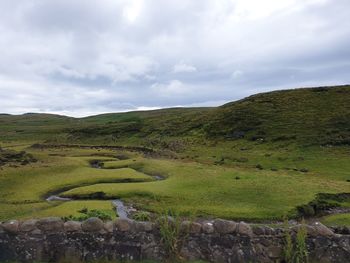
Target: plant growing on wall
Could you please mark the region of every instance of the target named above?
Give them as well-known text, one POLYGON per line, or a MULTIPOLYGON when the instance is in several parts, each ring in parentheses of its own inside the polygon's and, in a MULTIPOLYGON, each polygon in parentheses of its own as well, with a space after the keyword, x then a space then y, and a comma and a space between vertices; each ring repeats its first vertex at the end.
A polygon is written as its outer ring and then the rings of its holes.
POLYGON ((284 222, 285 235, 284 240, 284 261, 287 263, 307 263, 308 261, 308 252, 306 242, 307 232, 304 219, 302 221, 300 226, 297 231, 296 236, 294 239, 294 243, 288 224, 288 221, 285 217, 284 222))
POLYGON ((178 213, 174 213, 171 211, 167 211, 159 216, 158 220, 160 229, 161 239, 170 262, 179 261, 181 260, 180 254, 180 250, 183 242, 183 238, 185 238, 181 236, 181 223, 182 221, 178 213))

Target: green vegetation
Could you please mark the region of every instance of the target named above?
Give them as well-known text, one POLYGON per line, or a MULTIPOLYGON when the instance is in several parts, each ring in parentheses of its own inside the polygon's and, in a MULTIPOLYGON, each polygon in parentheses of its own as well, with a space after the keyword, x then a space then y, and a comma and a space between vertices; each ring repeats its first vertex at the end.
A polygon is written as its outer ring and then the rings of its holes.
POLYGON ((180 249, 185 238, 184 233, 181 233, 181 219, 178 214, 169 211, 164 213, 158 219, 160 228, 161 240, 163 244, 170 262, 180 262, 180 249))
POLYGON ((69 216, 62 218, 66 221, 72 220, 75 221, 83 221, 91 217, 96 217, 104 221, 111 220, 115 216, 111 216, 110 213, 103 211, 95 209, 90 210, 87 208, 83 208, 83 209, 76 211, 81 215, 77 216, 69 215, 69 216))
POLYGON ((296 142, 303 145, 349 145, 350 129, 350 86, 341 86, 337 87, 328 87, 278 91, 254 95, 245 99, 215 108, 177 108, 152 111, 106 114, 77 119, 61 116, 45 114, 27 114, 18 116, 0 115, 0 137, 2 141, 14 141, 18 142, 41 141, 113 145, 127 145, 146 146, 161 149, 180 150, 188 147, 188 144, 204 143, 208 141, 245 139, 249 141, 286 143, 291 142, 296 142))
MULTIPOLYGON (((149 212, 162 213, 166 208, 185 216, 192 214, 204 217, 218 217, 256 221, 280 219, 286 214, 290 217, 307 216, 317 216, 319 211, 333 207, 350 207, 348 196, 350 192, 350 85, 342 87, 292 90, 260 94, 216 108, 167 109, 154 111, 107 114, 78 119, 46 114, 29 114, 18 116, 0 115, 0 220, 35 217, 56 216, 77 218, 87 216, 79 212, 85 207, 89 211, 98 210, 105 216, 116 217, 110 200, 119 199, 139 209, 133 216, 145 221, 149 212), (45 201, 51 195, 73 198, 73 201, 45 201)), ((341 224, 350 224, 346 214, 323 218, 341 224)))
POLYGON ((284 218, 284 236, 285 234, 284 241, 284 248, 283 253, 284 257, 284 261, 288 263, 293 262, 293 242, 290 229, 289 230, 289 226, 287 218, 284 218))
POLYGON ((306 229, 304 220, 303 220, 300 227, 297 232, 295 244, 295 247, 294 262, 299 263, 307 263, 308 261, 308 253, 306 243, 307 231, 306 229))
POLYGON ((135 213, 132 217, 134 220, 141 221, 150 221, 151 219, 150 213, 148 212, 143 211, 139 211, 135 213))
POLYGON ((284 224, 285 237, 284 248, 284 262, 289 263, 307 263, 308 261, 308 252, 306 244, 307 230, 306 228, 304 218, 301 222, 301 223, 298 228, 295 238, 292 237, 290 228, 289 227, 287 219, 285 219, 284 224))
POLYGON ((36 162, 37 160, 30 154, 28 154, 24 151, 19 152, 11 150, 3 150, 0 146, 0 167, 4 165, 9 165, 13 166, 20 165, 24 165, 28 164, 32 162, 36 162))
POLYGON ((350 226, 350 213, 343 213, 345 214, 340 214, 330 215, 323 218, 322 218, 321 222, 325 224, 325 225, 332 226, 350 226))

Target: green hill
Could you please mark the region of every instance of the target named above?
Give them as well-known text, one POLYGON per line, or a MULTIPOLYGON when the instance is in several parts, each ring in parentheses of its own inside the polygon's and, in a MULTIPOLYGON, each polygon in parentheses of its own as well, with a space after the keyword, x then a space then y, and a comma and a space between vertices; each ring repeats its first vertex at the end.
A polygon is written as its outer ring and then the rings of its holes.
POLYGON ((259 94, 215 108, 176 108, 148 111, 104 114, 83 118, 73 118, 62 116, 46 114, 26 114, 18 116, 6 115, 0 115, 0 140, 16 140, 39 139, 54 142, 120 144, 145 144, 145 141, 153 140, 161 140, 165 141, 177 138, 184 138, 212 140, 231 140, 242 139, 250 141, 270 142, 291 141, 303 144, 320 145, 348 145, 350 141, 350 86, 337 86, 277 91, 259 94))
POLYGON ((243 138, 250 140, 272 141, 296 140, 294 141, 310 144, 350 144, 350 86, 341 86, 337 87, 325 87, 280 91, 265 93, 252 96, 237 102, 232 102, 218 108, 211 113, 211 117, 209 122, 205 128, 206 134, 211 137, 217 137, 230 139, 243 138))
MULTIPOLYGON (((278 91, 259 94, 215 108, 176 108, 148 111, 105 114, 83 118, 74 118, 49 114, 0 115, 0 220, 15 218, 28 218, 46 216, 79 216, 79 211, 85 208, 102 210, 111 215, 116 216, 111 207, 111 200, 120 199, 144 211, 159 213, 172 209, 184 216, 193 214, 205 217, 221 217, 242 220, 260 221, 281 219, 285 215, 295 218, 299 216, 318 216, 326 209, 337 207, 342 211, 347 211, 350 206, 349 196, 350 146, 350 86, 339 86, 278 91), (45 198, 53 193, 74 198, 72 202, 47 202, 45 198), (104 164, 102 170, 90 165, 97 161, 104 164)), ((350 216, 348 212, 340 217, 327 217, 327 223, 349 224, 350 216)))

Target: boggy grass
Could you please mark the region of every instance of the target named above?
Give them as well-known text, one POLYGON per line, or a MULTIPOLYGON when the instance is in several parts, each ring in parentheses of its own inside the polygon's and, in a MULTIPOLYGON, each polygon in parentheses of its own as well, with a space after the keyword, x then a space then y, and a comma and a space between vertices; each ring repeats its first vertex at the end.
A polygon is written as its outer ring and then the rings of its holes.
POLYGON ((221 166, 215 166, 191 162, 185 162, 170 160, 142 159, 142 171, 151 174, 156 172, 168 175, 165 180, 154 182, 115 184, 103 184, 74 188, 63 195, 86 195, 101 191, 105 193, 107 198, 112 198, 116 196, 136 204, 143 209, 159 213, 167 208, 177 211, 181 214, 186 214, 196 208, 200 215, 209 215, 226 218, 254 220, 271 219, 280 219, 282 215, 291 211, 300 204, 304 204, 314 199, 316 192, 345 191, 346 187, 341 181, 321 178, 313 174, 304 174, 299 172, 287 171, 274 172, 269 170, 262 170, 221 166), (237 176, 241 180, 235 180, 237 176))
MULTIPOLYGON (((327 173, 320 174, 313 172, 315 168, 310 168, 311 172, 306 173, 290 170, 280 170, 281 162, 275 163, 276 158, 265 157, 266 153, 274 151, 266 146, 262 146, 249 150, 242 151, 250 161, 237 166, 226 162, 222 165, 214 165, 209 162, 205 163, 205 156, 212 156, 220 148, 223 153, 229 153, 229 146, 218 145, 219 148, 201 149, 196 150, 199 155, 199 162, 187 160, 171 160, 146 158, 134 153, 128 153, 131 159, 110 161, 115 154, 111 151, 69 148, 34 150, 30 151, 39 162, 17 168, 5 167, 0 173, 0 220, 48 216, 68 216, 83 208, 109 210, 113 213, 109 200, 81 200, 64 203, 60 202, 47 203, 43 198, 48 192, 65 187, 76 187, 62 195, 84 197, 97 196, 96 193, 103 192, 106 199, 120 198, 131 203, 142 210, 159 213, 165 209, 170 209, 182 215, 189 214, 195 208, 198 215, 236 219, 253 220, 280 219, 283 214, 296 215, 295 207, 309 202, 314 199, 316 194, 324 192, 335 193, 348 191, 348 186, 343 180, 343 170, 334 169, 334 174, 327 173), (103 159, 105 167, 116 169, 98 169, 89 167, 89 160, 103 159), (108 183, 112 180, 126 180, 144 180, 144 182, 120 183, 108 183), (264 170, 258 170, 253 165, 260 155, 264 170), (156 181, 149 175, 162 174, 166 180, 156 181), (272 165, 278 167, 278 172, 267 169, 269 158, 272 165)), ((345 157, 336 150, 329 152, 328 149, 320 159, 323 163, 330 155, 331 164, 336 167, 335 157, 339 156, 342 164, 345 157)), ((308 165, 316 161, 312 157, 312 150, 303 154, 308 165)), ((294 160, 301 154, 292 151, 289 158, 294 160)), ((288 158, 286 165, 291 166, 292 162, 288 158)), ((322 156, 318 150, 316 156, 322 156)))

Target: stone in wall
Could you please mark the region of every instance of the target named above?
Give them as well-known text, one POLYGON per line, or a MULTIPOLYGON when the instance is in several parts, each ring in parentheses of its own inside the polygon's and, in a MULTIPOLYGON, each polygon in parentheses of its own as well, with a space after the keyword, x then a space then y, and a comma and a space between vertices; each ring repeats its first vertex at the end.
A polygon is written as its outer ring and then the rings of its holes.
MULTIPOLYGON (((119 219, 113 222, 103 222, 97 218, 91 218, 83 222, 76 222, 72 221, 64 222, 59 218, 44 218, 46 219, 20 221, 14 220, 0 223, 0 261, 13 260, 24 262, 58 262, 62 260, 68 261, 119 260, 137 261, 147 259, 151 260, 164 261, 167 255, 163 245, 158 223, 140 222, 127 219, 119 219)), ((278 228, 273 228, 266 226, 255 226, 242 222, 236 222, 220 219, 212 221, 195 222, 185 221, 181 224, 182 247, 178 251, 182 257, 188 260, 203 260, 211 262, 277 262, 283 260, 284 229, 278 228)), ((319 223, 306 226, 308 236, 306 241, 311 262, 347 262, 350 257, 350 240, 349 231, 341 229, 343 234, 337 234, 331 229, 319 223)), ((289 229, 294 237, 300 226, 296 226, 289 229)))

